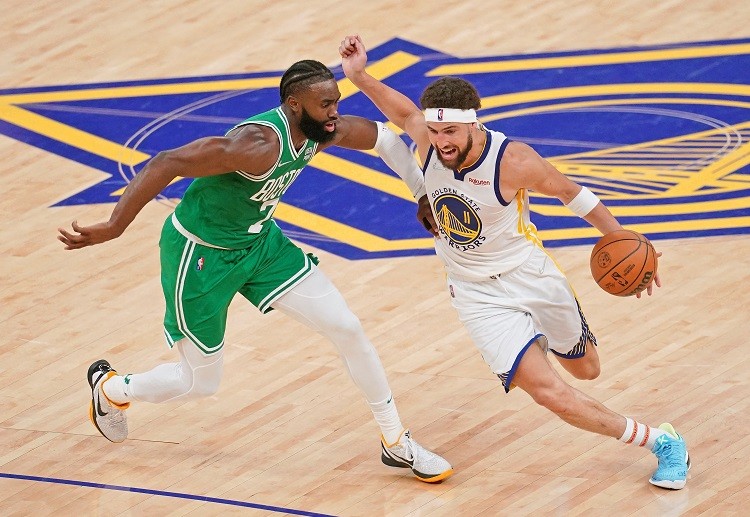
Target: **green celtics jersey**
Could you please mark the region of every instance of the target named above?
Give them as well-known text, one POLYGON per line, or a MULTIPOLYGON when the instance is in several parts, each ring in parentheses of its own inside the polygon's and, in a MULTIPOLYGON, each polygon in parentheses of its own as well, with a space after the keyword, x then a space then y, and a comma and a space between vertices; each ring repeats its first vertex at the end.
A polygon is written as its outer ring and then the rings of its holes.
POLYGON ((288 120, 280 107, 246 119, 231 130, 250 124, 258 124, 272 128, 280 140, 280 153, 275 165, 262 176, 254 176, 242 171, 198 178, 189 186, 174 212, 179 227, 205 244, 223 248, 240 249, 252 246, 254 241, 265 234, 271 222, 271 218, 281 197, 307 163, 311 160, 317 149, 317 143, 307 139, 298 151, 293 146, 288 120))

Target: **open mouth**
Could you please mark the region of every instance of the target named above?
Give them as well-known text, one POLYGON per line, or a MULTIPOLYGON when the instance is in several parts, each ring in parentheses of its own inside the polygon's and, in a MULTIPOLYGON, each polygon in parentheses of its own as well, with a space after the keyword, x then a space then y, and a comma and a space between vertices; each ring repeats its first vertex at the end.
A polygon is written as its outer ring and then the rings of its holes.
POLYGON ((335 131, 336 127, 336 121, 328 121, 324 126, 325 130, 329 132, 331 132, 335 131))
POLYGON ((441 149, 439 150, 440 154, 441 157, 446 161, 450 161, 456 157, 458 153, 458 149, 456 148, 452 148, 447 150, 441 149))

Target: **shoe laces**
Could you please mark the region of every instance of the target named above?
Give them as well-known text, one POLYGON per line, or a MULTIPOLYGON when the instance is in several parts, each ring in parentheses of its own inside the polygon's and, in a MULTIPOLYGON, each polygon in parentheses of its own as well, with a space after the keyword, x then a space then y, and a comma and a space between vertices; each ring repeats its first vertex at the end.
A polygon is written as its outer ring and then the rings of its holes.
POLYGON ((100 365, 93 375, 93 384, 96 385, 108 372, 113 371, 111 368, 106 367, 106 365, 100 365))
POLYGON ((663 440, 657 440, 655 453, 658 457, 661 464, 663 462, 666 467, 679 467, 684 466, 684 454, 676 444, 674 439, 667 439, 663 440))
POLYGON ((400 444, 403 448, 403 454, 406 460, 414 460, 415 456, 416 445, 413 441, 410 435, 406 435, 400 444))

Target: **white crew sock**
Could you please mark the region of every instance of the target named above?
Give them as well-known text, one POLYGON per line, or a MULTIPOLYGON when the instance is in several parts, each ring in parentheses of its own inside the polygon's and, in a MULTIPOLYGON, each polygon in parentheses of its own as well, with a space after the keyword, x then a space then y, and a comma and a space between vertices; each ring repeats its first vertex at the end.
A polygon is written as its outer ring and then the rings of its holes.
POLYGON ((368 403, 371 409, 375 419, 380 428, 386 444, 391 445, 395 443, 400 437, 404 430, 404 428, 400 420, 396 406, 392 396, 381 402, 375 403, 368 403))
POLYGON ((129 391, 129 379, 130 375, 122 376, 118 375, 114 375, 102 383, 102 388, 103 392, 109 401, 119 405, 125 404, 135 399, 129 391))
POLYGON ((625 443, 646 447, 650 450, 652 449, 658 437, 667 433, 659 428, 650 427, 644 424, 637 422, 630 418, 626 417, 626 428, 624 433, 618 440, 625 443))

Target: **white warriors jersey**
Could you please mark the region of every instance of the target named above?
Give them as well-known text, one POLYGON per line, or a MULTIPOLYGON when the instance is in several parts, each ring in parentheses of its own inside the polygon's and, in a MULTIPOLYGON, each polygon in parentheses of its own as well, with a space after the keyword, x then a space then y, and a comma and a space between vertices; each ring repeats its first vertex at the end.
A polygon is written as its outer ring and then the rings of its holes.
POLYGON ((430 147, 423 170, 426 188, 440 236, 434 240, 437 254, 442 260, 450 276, 470 281, 485 280, 506 272, 522 264, 530 255, 535 247, 541 247, 534 225, 530 223, 528 193, 520 189, 512 200, 504 200, 500 192, 500 161, 509 141, 503 133, 486 129, 486 143, 480 158, 476 163, 459 171, 446 168, 439 160, 434 148, 430 147))

